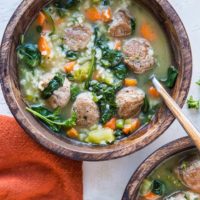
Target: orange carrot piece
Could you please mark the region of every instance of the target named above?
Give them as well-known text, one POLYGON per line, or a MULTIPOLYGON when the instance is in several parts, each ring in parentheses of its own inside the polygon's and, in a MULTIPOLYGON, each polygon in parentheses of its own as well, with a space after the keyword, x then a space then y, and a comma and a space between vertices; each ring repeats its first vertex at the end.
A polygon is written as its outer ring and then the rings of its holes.
POLYGON ((123 133, 127 135, 128 134, 137 130, 141 125, 141 123, 139 119, 137 118, 138 119, 134 119, 132 123, 132 124, 125 125, 124 130, 123 128, 123 133))
POLYGON ((37 20, 38 25, 43 26, 45 22, 46 18, 46 17, 43 12, 39 12, 39 14, 37 20))
POLYGON ((105 124, 106 129, 107 128, 111 128, 109 129, 115 130, 116 128, 116 118, 113 118, 105 124))
POLYGON ((131 86, 137 86, 138 83, 136 79, 134 79, 126 78, 124 82, 124 85, 128 87, 131 86))
POLYGON ((144 22, 141 27, 140 32, 143 37, 152 42, 153 41, 156 39, 156 35, 154 31, 150 25, 148 23, 144 22))
POLYGON ((88 8, 85 12, 85 15, 87 19, 93 22, 95 22, 99 20, 101 20, 101 14, 97 8, 95 7, 90 7, 92 8, 88 8))
POLYGON ((144 196, 146 200, 155 200, 159 198, 159 196, 151 192, 145 195, 144 196))
POLYGON ((137 118, 138 119, 134 119, 133 123, 131 125, 131 132, 133 132, 137 130, 141 125, 141 123, 139 119, 137 118))
POLYGON ((67 63, 64 67, 65 72, 70 73, 72 70, 73 72, 74 67, 76 63, 77 62, 74 61, 67 63))
POLYGON ((102 11, 101 18, 103 22, 110 22, 112 19, 112 12, 110 7, 107 8, 102 11))
POLYGON ((149 95, 155 98, 159 98, 160 96, 159 92, 155 89, 157 88, 155 88, 152 86, 151 86, 148 91, 149 95))
POLYGON ((51 52, 51 50, 49 46, 47 41, 46 41, 45 37, 41 36, 39 39, 38 44, 38 48, 42 55, 49 55, 51 52))
POLYGON ((122 47, 122 42, 119 40, 118 39, 115 43, 114 49, 117 50, 119 50, 120 51, 122 47))
POLYGON ((71 129, 67 131, 67 136, 71 138, 77 138, 79 134, 77 130, 75 128, 71 128, 71 129))

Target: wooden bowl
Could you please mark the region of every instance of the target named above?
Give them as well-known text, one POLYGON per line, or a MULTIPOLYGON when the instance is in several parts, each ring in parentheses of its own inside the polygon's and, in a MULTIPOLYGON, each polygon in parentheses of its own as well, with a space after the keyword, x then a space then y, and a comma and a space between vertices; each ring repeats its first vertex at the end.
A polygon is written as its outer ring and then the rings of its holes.
MULTIPOLYGON (((163 133, 170 125, 173 122, 174 118, 167 108, 163 106, 157 114, 153 122, 139 131, 135 134, 131 135, 127 138, 113 145, 100 147, 87 145, 67 138, 62 138, 59 136, 54 134, 50 131, 41 123, 25 110, 26 105, 20 92, 17 69, 17 65, 16 48, 19 42, 20 35, 24 33, 30 24, 44 6, 53 0, 40 1, 30 0, 24 0, 14 13, 5 31, 2 42, 0 53, 0 74, 3 92, 8 105, 13 115, 24 130, 38 142, 47 148, 59 154, 73 159, 80 160, 96 161, 101 160, 107 160, 121 157, 139 150, 153 141, 163 133)), ((170 42, 175 63, 179 70, 179 75, 174 89, 172 95, 176 102, 182 107, 184 103, 187 95, 191 80, 192 70, 192 58, 189 40, 185 29, 178 15, 169 3, 165 0, 137 0, 151 10, 151 11, 159 21, 163 27, 170 42)))
POLYGON ((195 147, 190 138, 189 137, 185 137, 174 141, 162 147, 156 151, 143 162, 135 172, 131 178, 125 190, 122 200, 136 200, 138 196, 139 189, 142 182, 150 173, 164 161, 174 155, 181 152, 195 148, 195 147))

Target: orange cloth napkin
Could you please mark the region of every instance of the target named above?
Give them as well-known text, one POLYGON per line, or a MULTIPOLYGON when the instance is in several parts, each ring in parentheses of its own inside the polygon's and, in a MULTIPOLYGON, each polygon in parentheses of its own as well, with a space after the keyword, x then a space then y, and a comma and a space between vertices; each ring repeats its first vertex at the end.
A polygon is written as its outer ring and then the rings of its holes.
POLYGON ((0 200, 82 200, 83 191, 82 180, 82 163, 77 161, 68 160, 55 155, 42 147, 32 140, 19 126, 13 118, 4 116, 0 116, 0 200))

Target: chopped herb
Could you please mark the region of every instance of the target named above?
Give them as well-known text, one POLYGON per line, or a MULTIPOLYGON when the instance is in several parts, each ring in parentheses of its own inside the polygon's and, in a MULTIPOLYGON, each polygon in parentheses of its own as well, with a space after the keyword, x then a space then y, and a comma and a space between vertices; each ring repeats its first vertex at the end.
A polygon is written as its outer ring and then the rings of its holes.
POLYGON ((34 106, 28 107, 25 109, 41 120, 49 127, 52 131, 59 132, 62 128, 63 127, 69 128, 76 125, 76 122, 77 118, 75 113, 73 111, 71 118, 69 118, 66 120, 62 120, 59 114, 60 110, 58 109, 57 109, 53 112, 52 112, 44 107, 40 105, 36 105, 34 106))
POLYGON ((63 86, 63 84, 65 79, 65 75, 61 73, 56 73, 56 74, 53 79, 49 82, 48 86, 42 91, 42 96, 44 99, 48 99, 53 93, 53 92, 63 86))
POLYGON ((31 67, 34 67, 38 66, 41 62, 41 54, 36 45, 28 43, 26 44, 22 44, 17 47, 17 55, 20 61, 27 65, 31 67))
POLYGON ((191 95, 190 97, 187 101, 188 108, 191 109, 197 109, 198 110, 200 106, 200 101, 199 100, 195 100, 191 95))
POLYGON ((72 9, 76 7, 80 2, 80 0, 58 0, 60 1, 56 1, 55 6, 59 8, 70 9, 72 9))
POLYGON ((150 105, 148 97, 145 95, 144 103, 142 109, 143 113, 148 113, 150 108, 150 105))

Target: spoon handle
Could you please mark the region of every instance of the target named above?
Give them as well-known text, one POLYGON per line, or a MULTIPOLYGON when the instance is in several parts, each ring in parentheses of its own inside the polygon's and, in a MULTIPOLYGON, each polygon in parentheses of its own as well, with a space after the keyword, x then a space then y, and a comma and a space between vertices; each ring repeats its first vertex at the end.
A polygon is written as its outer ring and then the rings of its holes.
POLYGON ((183 113, 179 106, 178 105, 173 99, 167 92, 157 79, 154 77, 153 76, 152 81, 157 90, 160 94, 164 100, 166 104, 170 110, 178 120, 182 126, 188 134, 192 139, 199 150, 200 150, 200 134, 199 132, 193 125, 186 117, 183 113))

